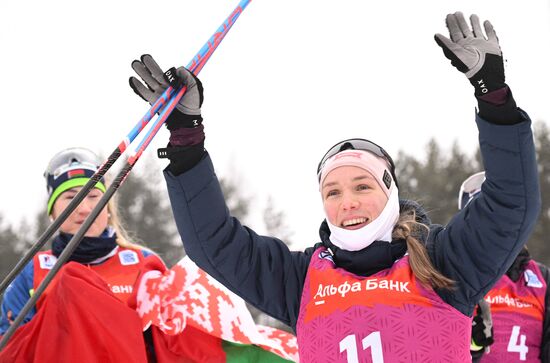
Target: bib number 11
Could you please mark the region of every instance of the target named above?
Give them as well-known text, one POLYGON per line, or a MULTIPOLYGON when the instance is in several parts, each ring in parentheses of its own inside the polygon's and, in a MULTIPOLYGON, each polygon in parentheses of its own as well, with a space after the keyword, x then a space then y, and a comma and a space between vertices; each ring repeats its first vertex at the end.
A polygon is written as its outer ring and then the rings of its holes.
MULTIPOLYGON (((380 332, 377 331, 370 334, 362 339, 362 349, 365 350, 370 347, 371 349, 371 357, 373 363, 384 363, 381 339, 380 332)), ((357 340, 356 336, 352 334, 347 336, 341 340, 339 345, 340 349, 340 353, 346 352, 347 358, 348 363, 359 363, 358 347, 357 340)))

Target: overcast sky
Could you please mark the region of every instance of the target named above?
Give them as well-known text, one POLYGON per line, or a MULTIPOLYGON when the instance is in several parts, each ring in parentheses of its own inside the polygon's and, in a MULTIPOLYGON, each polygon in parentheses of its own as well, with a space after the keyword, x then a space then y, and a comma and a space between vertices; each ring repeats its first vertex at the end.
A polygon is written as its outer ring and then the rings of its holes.
MULTIPOLYGON (((457 138, 464 150, 473 150, 477 143, 473 89, 465 77, 452 67, 432 38, 437 31, 446 35, 445 14, 459 10, 493 21, 506 61, 506 76, 519 106, 526 110, 534 120, 550 121, 550 4, 548 0, 512 1, 495 0, 371 1, 347 0, 253 0, 200 74, 206 92, 203 110, 207 146, 220 176, 237 178, 244 194, 254 198, 252 225, 262 232, 259 220, 267 197, 271 195, 277 208, 284 212, 298 249, 318 241, 318 225, 324 217, 316 180, 316 166, 324 152, 336 142, 349 137, 364 137, 379 143, 395 156, 399 149, 422 156, 428 139, 435 136, 442 145, 449 145, 457 138)), ((163 68, 186 65, 239 2, 225 0, 93 1, 2 1, 0 5, 0 57, 2 114, 0 152, 2 175, 0 182, 0 211, 10 223, 31 217, 45 204, 45 186, 42 174, 50 157, 61 148, 83 145, 107 156, 149 108, 127 85, 132 72, 130 63, 144 53, 151 53, 163 68)), ((167 142, 168 132, 162 129, 146 154, 153 154, 167 142)))

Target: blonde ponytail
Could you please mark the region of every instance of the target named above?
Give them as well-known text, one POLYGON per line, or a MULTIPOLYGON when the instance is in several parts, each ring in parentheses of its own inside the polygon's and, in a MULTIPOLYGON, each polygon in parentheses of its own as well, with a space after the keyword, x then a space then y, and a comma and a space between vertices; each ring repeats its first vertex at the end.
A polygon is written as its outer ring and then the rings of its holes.
POLYGON ((119 246, 135 250, 140 250, 144 249, 153 252, 152 250, 144 246, 134 243, 130 242, 127 231, 122 224, 118 214, 118 205, 115 197, 110 200, 108 204, 109 220, 109 224, 115 231, 117 235, 116 241, 119 246))
POLYGON ((413 211, 402 212, 392 234, 393 239, 404 239, 407 244, 410 265, 415 276, 422 284, 431 286, 435 288, 439 288, 450 289, 454 287, 454 281, 446 277, 433 266, 425 246, 415 237, 429 232, 429 227, 416 221, 416 213, 413 211))

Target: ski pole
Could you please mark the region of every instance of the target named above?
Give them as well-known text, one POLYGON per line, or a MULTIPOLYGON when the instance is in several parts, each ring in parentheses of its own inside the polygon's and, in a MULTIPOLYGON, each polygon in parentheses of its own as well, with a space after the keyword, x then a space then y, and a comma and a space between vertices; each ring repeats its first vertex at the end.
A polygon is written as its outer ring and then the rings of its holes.
MULTIPOLYGON (((137 161, 148 146, 162 125, 173 110, 185 92, 187 87, 182 87, 175 96, 170 99, 151 128, 147 133, 132 155, 128 158, 128 162, 121 170, 111 185, 87 218, 80 229, 69 242, 50 271, 46 276, 37 289, 21 310, 18 315, 0 341, 0 350, 4 348, 10 338, 51 282, 59 270, 72 254, 101 211, 107 204, 116 191, 126 178, 137 161)), ((235 22, 251 0, 242 0, 237 7, 218 29, 190 63, 188 69, 193 69, 196 76, 206 63, 235 22)), ((123 141, 113 154, 118 151, 115 162, 131 141, 127 143, 123 141), (119 149, 124 142, 124 150, 119 149)), ((136 126, 132 131, 139 129, 133 137, 132 141, 144 127, 136 126)), ((173 93, 173 89, 169 92, 170 86, 159 99, 163 98, 165 94, 173 93)), ((102 175, 94 182, 87 182, 93 187, 102 175)), ((159 100, 157 100, 150 111, 154 109, 159 100)))
MULTIPOLYGON (((173 87, 168 87, 165 91, 155 102, 147 112, 119 144, 104 163, 76 195, 63 212, 55 219, 2 281, 0 284, 0 294, 2 294, 7 287, 26 265, 29 261, 42 247, 51 237, 97 183, 117 160, 130 144, 145 127, 148 123, 175 93, 173 87)), ((251 0, 242 0, 232 13, 208 40, 188 64, 186 68, 197 75, 213 53, 221 41, 251 0)))
MULTIPOLYGON (((144 141, 141 142, 137 149, 128 160, 126 164, 121 170, 114 180, 85 220, 81 227, 68 243, 65 247, 52 268, 47 274, 36 290, 23 307, 0 341, 0 350, 3 348, 27 315, 52 281, 57 273, 69 258, 78 246, 85 234, 119 187, 123 182, 130 172, 135 164, 158 130, 158 129, 150 129, 145 136, 144 141)), ((179 97, 172 98, 163 110, 155 122, 161 125, 170 114, 185 91, 186 87, 183 87, 177 94, 179 97)))

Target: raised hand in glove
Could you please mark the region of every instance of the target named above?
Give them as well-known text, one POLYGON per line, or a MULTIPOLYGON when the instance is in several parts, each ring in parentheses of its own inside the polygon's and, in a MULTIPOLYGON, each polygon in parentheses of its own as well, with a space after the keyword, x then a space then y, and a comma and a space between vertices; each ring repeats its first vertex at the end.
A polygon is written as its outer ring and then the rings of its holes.
POLYGON ((505 77, 502 53, 499 46, 498 39, 492 25, 488 20, 483 23, 487 37, 483 34, 478 16, 474 14, 470 17, 471 29, 461 12, 457 12, 446 16, 446 23, 450 35, 450 39, 440 34, 435 34, 435 40, 442 49, 446 57, 451 60, 451 64, 466 75, 475 89, 475 95, 478 101, 479 113, 482 119, 494 124, 503 125, 510 125, 522 122, 523 118, 516 105, 509 88, 505 83, 505 77))
POLYGON ((488 93, 505 87, 505 78, 502 53, 499 44, 497 36, 490 21, 484 21, 484 26, 487 37, 484 36, 478 16, 474 14, 470 17, 471 29, 461 12, 457 12, 446 16, 446 24, 450 35, 450 39, 440 34, 435 34, 435 40, 442 49, 445 55, 458 70, 465 74, 475 88, 475 95, 478 97, 488 93))
POLYGON ((187 117, 179 117, 179 119, 184 118, 190 122, 183 125, 176 125, 170 124, 167 119, 167 127, 171 130, 178 127, 196 127, 202 122, 201 113, 201 108, 203 101, 203 90, 202 83, 189 71, 185 68, 181 67, 176 70, 172 68, 165 74, 150 54, 141 55, 140 61, 136 60, 132 62, 132 68, 138 74, 145 84, 144 84, 134 77, 130 77, 130 85, 134 92, 152 105, 171 84, 177 87, 181 85, 187 86, 187 89, 175 108, 187 117))
POLYGON ((176 175, 183 173, 199 162, 204 154, 204 129, 202 123, 201 108, 203 101, 203 86, 199 79, 183 66, 177 69, 172 68, 164 73, 150 54, 141 55, 140 61, 136 60, 132 62, 132 67, 143 82, 134 77, 130 77, 129 83, 134 92, 152 105, 163 93, 170 86, 177 88, 185 86, 186 90, 175 109, 166 120, 166 125, 170 132, 170 140, 167 148, 159 149, 159 157, 166 157, 170 159, 169 169, 176 175))

